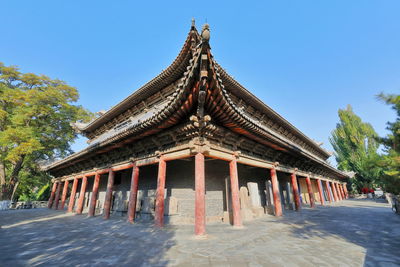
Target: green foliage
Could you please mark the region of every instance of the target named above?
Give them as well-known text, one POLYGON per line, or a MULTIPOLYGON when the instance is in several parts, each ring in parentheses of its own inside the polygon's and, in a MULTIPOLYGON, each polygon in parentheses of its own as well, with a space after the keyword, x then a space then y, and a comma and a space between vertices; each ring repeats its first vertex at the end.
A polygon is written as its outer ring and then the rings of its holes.
POLYGON ((388 151, 393 150, 398 153, 400 153, 400 95, 393 95, 395 94, 387 95, 386 95, 382 93, 377 96, 377 98, 385 102, 386 104, 391 105, 392 109, 395 110, 397 117, 395 122, 389 122, 387 123, 388 127, 387 128, 390 132, 391 133, 386 136, 388 137, 380 138, 380 140, 386 147, 388 151))
POLYGON ((31 201, 33 200, 31 195, 30 194, 26 195, 28 194, 22 194, 18 196, 18 201, 31 201))
POLYGON ((39 165, 34 161, 25 161, 25 166, 20 172, 18 177, 19 185, 16 192, 16 197, 23 195, 29 198, 30 201, 36 200, 41 188, 45 185, 48 184, 51 178, 48 174, 40 170, 39 165))
POLYGON ((382 168, 375 163, 381 158, 377 151, 379 147, 378 136, 371 125, 362 121, 353 111, 350 105, 347 108, 338 112, 340 120, 332 134, 331 138, 329 139, 335 151, 335 155, 339 170, 352 171, 356 173, 355 177, 352 181, 352 189, 359 191, 363 186, 370 187, 380 186, 380 177, 382 174, 382 168))
POLYGON ((40 189, 36 195, 36 200, 39 201, 47 201, 49 199, 50 193, 50 184, 47 184, 45 185, 40 189))
POLYGON ((357 172, 351 187, 353 191, 359 191, 363 187, 375 187, 380 186, 386 191, 391 192, 396 194, 400 194, 400 95, 386 95, 382 93, 377 96, 377 98, 389 105, 396 111, 397 117, 395 122, 387 122, 389 133, 386 137, 378 137, 370 124, 362 122, 360 118, 354 114, 350 106, 343 110, 339 110, 340 122, 332 133, 330 141, 336 153, 335 154, 339 169, 357 172), (378 154, 377 151, 380 144, 384 144, 384 154, 378 154))
POLYGON ((92 118, 92 114, 79 105, 73 105, 79 98, 78 91, 61 80, 51 79, 47 76, 30 73, 21 73, 16 66, 5 66, 0 62, 0 163, 0 167, 4 165, 4 171, 0 170, 0 187, 6 195, 2 198, 9 198, 13 189, 19 184, 17 194, 23 194, 29 197, 28 190, 32 193, 33 187, 41 186, 48 181, 48 177, 44 178, 37 167, 39 161, 53 160, 71 154, 70 144, 77 137, 70 123, 77 121, 86 121, 92 118), (5 171, 7 179, 1 177, 5 171))
POLYGON ((386 153, 377 163, 384 168, 384 175, 382 175, 382 179, 384 183, 384 186, 387 191, 392 192, 396 194, 400 194, 400 95, 386 95, 382 93, 378 95, 378 99, 383 101, 392 107, 392 109, 396 111, 397 117, 395 122, 387 122, 388 127, 387 128, 390 132, 387 136, 382 138, 377 139, 384 144, 386 153))

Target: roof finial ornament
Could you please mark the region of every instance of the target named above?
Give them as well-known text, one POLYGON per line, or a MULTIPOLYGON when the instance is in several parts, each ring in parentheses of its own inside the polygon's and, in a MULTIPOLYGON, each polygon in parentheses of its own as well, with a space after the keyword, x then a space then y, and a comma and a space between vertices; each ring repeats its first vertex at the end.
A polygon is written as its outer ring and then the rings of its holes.
POLYGON ((191 21, 191 27, 194 28, 195 28, 195 18, 192 18, 191 21))
POLYGON ((208 42, 210 38, 210 33, 209 24, 207 23, 203 25, 202 32, 201 31, 202 40, 208 42))

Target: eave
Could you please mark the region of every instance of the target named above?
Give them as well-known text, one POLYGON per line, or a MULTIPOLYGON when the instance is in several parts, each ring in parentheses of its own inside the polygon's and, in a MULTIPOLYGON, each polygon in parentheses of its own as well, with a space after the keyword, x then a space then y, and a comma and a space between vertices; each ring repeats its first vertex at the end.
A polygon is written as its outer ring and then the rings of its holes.
POLYGON ((171 65, 169 66, 158 75, 116 105, 114 106, 102 115, 80 129, 82 134, 86 135, 117 116, 136 104, 141 102, 144 99, 152 95, 180 78, 186 70, 187 66, 189 65, 189 61, 192 57, 192 49, 198 42, 198 33, 195 27, 193 25, 178 55, 171 65))
POLYGON ((49 171, 60 168, 63 168, 69 165, 74 164, 85 159, 85 157, 94 153, 97 154, 106 152, 150 135, 153 135, 163 130, 179 123, 181 119, 189 113, 193 107, 193 103, 197 101, 197 96, 196 92, 197 88, 195 81, 198 71, 198 62, 200 55, 201 48, 198 47, 189 61, 189 65, 184 73, 171 98, 169 99, 165 109, 159 111, 149 118, 139 123, 127 128, 115 135, 109 137, 101 142, 91 145, 79 152, 73 154, 63 159, 43 167, 44 171, 49 171))
POLYGON ((217 69, 221 79, 226 89, 242 99, 248 104, 252 106, 263 113, 270 116, 277 121, 282 125, 286 127, 301 138, 308 144, 320 153, 326 157, 325 160, 331 156, 330 152, 329 152, 322 148, 314 141, 307 136, 298 129, 270 107, 254 95, 228 74, 218 63, 214 63, 217 69))
POLYGON ((192 112, 198 103, 200 76, 201 71, 207 71, 207 85, 205 105, 205 111, 212 119, 233 131, 279 151, 305 157, 321 167, 326 168, 343 177, 347 176, 326 163, 324 158, 314 154, 269 128, 267 125, 263 125, 237 107, 230 98, 230 92, 240 97, 246 102, 267 115, 272 117, 299 136, 320 153, 328 158, 329 154, 268 106, 261 101, 227 74, 214 60, 208 42, 200 42, 198 32, 192 27, 190 32, 180 53, 174 63, 158 76, 103 115, 84 128, 86 132, 92 131, 136 103, 145 97, 155 93, 173 81, 179 80, 165 108, 155 113, 149 118, 131 126, 79 152, 45 167, 44 169, 50 171, 60 169, 84 160, 96 154, 104 153, 148 136, 156 134, 179 123, 192 112), (208 64, 206 68, 200 70, 200 59, 203 54, 207 60, 208 64))

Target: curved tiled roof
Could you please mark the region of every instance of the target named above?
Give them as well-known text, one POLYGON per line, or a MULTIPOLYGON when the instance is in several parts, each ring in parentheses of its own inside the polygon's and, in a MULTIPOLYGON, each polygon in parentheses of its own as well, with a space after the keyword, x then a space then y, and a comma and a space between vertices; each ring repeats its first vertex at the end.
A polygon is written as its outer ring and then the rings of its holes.
MULTIPOLYGON (((100 117, 96 119, 80 130, 84 133, 90 132, 99 127, 105 123, 146 98, 159 91, 182 76, 183 73, 191 57, 192 38, 194 38, 197 45, 201 37, 193 25, 179 54, 171 65, 161 73, 108 111, 100 117)), ((308 137, 280 115, 254 95, 228 74, 219 64, 215 62, 215 65, 218 70, 219 75, 226 89, 252 106, 261 112, 266 114, 275 120, 280 124, 291 130, 291 131, 311 147, 326 158, 330 157, 330 153, 322 148, 315 142, 308 137)))
POLYGON ((160 110, 154 109, 145 119, 132 122, 125 127, 101 138, 87 148, 64 159, 47 166, 46 169, 60 168, 84 159, 90 152, 101 153, 130 142, 159 132, 178 123, 183 117, 189 113, 197 99, 198 88, 194 85, 200 65, 199 61, 200 55, 206 51, 210 62, 208 68, 213 74, 210 83, 217 89, 206 94, 209 102, 205 101, 211 115, 221 122, 225 127, 279 150, 301 155, 341 175, 344 175, 323 161, 330 155, 326 151, 251 93, 236 81, 219 66, 212 57, 208 43, 204 46, 196 29, 192 26, 181 51, 173 63, 164 71, 100 117, 93 121, 81 130, 85 133, 91 132, 105 123, 109 121, 144 99, 156 93, 177 80, 179 81, 170 97, 160 110), (233 94, 262 113, 267 115, 279 124, 288 129, 316 152, 303 148, 298 144, 286 138, 238 108, 231 98, 229 93, 233 94))
POLYGON ((233 78, 222 68, 216 63, 215 64, 218 69, 218 72, 222 81, 224 85, 227 90, 232 92, 238 97, 244 99, 246 103, 252 106, 263 113, 268 114, 271 118, 275 120, 289 129, 314 149, 323 155, 327 158, 331 155, 329 152, 322 148, 314 141, 308 137, 289 122, 279 114, 249 91, 233 78))
POLYGON ((189 61, 192 57, 191 52, 192 42, 192 38, 195 38, 194 42, 198 43, 198 33, 195 27, 193 25, 187 37, 181 50, 173 63, 158 75, 109 110, 101 116, 97 118, 79 130, 84 134, 94 130, 136 104, 141 102, 145 98, 150 96, 164 88, 181 77, 189 64, 189 61))
POLYGON ((129 126, 105 139, 98 143, 93 144, 81 151, 73 154, 61 160, 44 167, 44 169, 49 170, 60 166, 64 167, 71 163, 72 160, 77 160, 90 152, 98 151, 100 148, 108 147, 107 151, 111 149, 115 146, 117 147, 120 145, 114 145, 114 141, 125 139, 130 137, 127 142, 160 132, 164 129, 172 126, 178 122, 181 118, 189 112, 192 107, 193 103, 196 99, 194 92, 190 90, 190 85, 192 85, 195 71, 198 67, 198 62, 200 55, 201 48, 198 47, 196 52, 193 53, 193 58, 190 59, 182 78, 176 87, 172 96, 164 106, 164 108, 153 113, 151 116, 144 120, 129 126), (192 95, 192 97, 187 96, 192 95))

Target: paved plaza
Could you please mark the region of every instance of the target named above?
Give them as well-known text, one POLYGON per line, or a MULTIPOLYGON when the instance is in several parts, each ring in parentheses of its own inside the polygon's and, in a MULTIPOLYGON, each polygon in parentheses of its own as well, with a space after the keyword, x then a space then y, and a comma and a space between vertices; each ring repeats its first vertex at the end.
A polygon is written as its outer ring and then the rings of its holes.
POLYGON ((228 225, 220 224, 207 225, 208 238, 204 240, 195 240, 193 236, 193 226, 167 226, 163 229, 156 229, 150 224, 139 223, 131 226, 121 216, 106 221, 99 217, 89 218, 46 209, 0 211, 0 266, 7 266, 400 266, 400 216, 394 214, 388 205, 367 200, 346 200, 340 203, 314 209, 304 208, 301 212, 287 211, 281 219, 268 215, 252 222, 246 222, 244 229, 235 229, 228 225))

